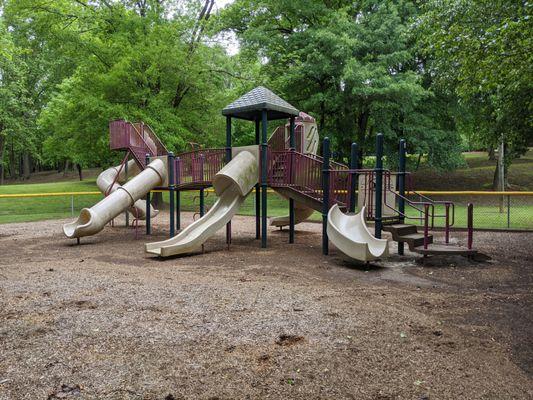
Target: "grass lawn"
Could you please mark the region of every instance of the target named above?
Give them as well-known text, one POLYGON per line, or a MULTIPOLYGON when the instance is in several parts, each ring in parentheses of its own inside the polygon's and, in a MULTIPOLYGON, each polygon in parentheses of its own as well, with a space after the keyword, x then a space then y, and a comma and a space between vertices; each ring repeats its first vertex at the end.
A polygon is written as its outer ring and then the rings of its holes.
MULTIPOLYGON (((92 206, 101 199, 101 195, 72 196, 66 195, 53 197, 11 198, 0 198, 0 223, 33 221, 49 219, 76 217, 82 208, 92 206)), ((437 173, 423 165, 415 175, 415 189, 420 190, 487 190, 491 183, 495 164, 488 160, 486 153, 464 153, 468 167, 449 173, 437 173)), ((466 227, 466 204, 472 201, 475 205, 475 226, 479 228, 507 228, 507 207, 500 213, 497 197, 475 197, 457 196, 451 199, 456 202, 456 226, 466 227)), ((94 177, 80 182, 76 180, 28 184, 13 184, 0 186, 0 194, 20 194, 98 191, 94 177)), ((510 226, 516 229, 533 229, 533 197, 519 196, 511 199, 510 226)), ((530 150, 522 159, 515 160, 510 170, 510 181, 518 190, 533 190, 533 150, 530 150)), ((269 216, 288 215, 288 201, 271 192, 268 199, 269 216)), ((199 208, 198 192, 183 192, 182 197, 182 210, 198 212, 199 208)), ((243 215, 254 215, 255 211, 254 201, 255 196, 251 195, 246 200, 239 213, 243 215)), ((211 206, 217 197, 211 192, 206 193, 206 207, 211 206)), ((322 216, 316 212, 310 219, 320 221, 322 216)), ((444 226, 443 218, 436 220, 436 226, 444 226)), ((164 193, 164 200, 168 203, 168 194, 164 193)), ((416 211, 409 211, 409 215, 416 216, 416 211)), ((440 196, 434 200, 445 200, 440 196)))

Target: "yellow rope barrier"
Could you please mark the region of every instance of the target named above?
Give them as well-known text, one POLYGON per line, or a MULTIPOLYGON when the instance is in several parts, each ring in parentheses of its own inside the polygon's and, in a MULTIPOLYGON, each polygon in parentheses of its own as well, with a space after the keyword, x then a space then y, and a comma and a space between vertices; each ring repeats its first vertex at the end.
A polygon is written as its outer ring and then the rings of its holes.
MULTIPOLYGON (((434 195, 465 196, 533 196, 533 191, 526 191, 522 192, 518 191, 499 192, 485 191, 419 191, 417 192, 406 192, 407 195, 413 195, 417 193, 424 195, 434 195)), ((46 197, 69 196, 98 195, 102 195, 102 193, 97 191, 85 191, 83 192, 66 192, 36 193, 14 194, 0 194, 0 198, 25 198, 46 197)), ((205 192, 214 192, 213 188, 206 188, 205 192)), ((153 190, 150 192, 165 192, 165 190, 153 190)), ((273 189, 268 189, 269 194, 275 192, 273 189)), ((347 191, 336 191, 336 193, 347 193, 347 191)))

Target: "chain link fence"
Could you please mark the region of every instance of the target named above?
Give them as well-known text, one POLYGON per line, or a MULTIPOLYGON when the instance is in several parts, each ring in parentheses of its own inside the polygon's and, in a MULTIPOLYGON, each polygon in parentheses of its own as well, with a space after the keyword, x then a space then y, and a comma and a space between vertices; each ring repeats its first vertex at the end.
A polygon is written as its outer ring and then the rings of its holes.
MULTIPOLYGON (((453 227, 465 228, 467 220, 467 203, 474 203, 474 229, 528 230, 533 230, 533 192, 511 192, 503 194, 488 192, 421 192, 435 201, 452 201, 455 206, 455 219, 453 227)), ((0 223, 26 222, 50 219, 71 218, 76 218, 82 208, 91 207, 104 197, 99 192, 74 192, 72 193, 53 193, 0 195, 0 223)), ((288 202, 271 191, 268 198, 269 216, 287 215, 288 211, 288 202)), ((190 191, 181 193, 181 211, 199 212, 199 191, 190 191)), ((252 193, 246 200, 239 213, 243 215, 254 215, 255 209, 254 201, 255 197, 252 193)), ((420 213, 410 207, 406 207, 407 214, 414 219, 405 220, 410 223, 421 224, 420 213)), ((206 190, 205 205, 207 211, 217 198, 212 190, 206 190)), ((437 217, 434 222, 436 227, 444 227, 446 219, 437 217)), ((443 205, 436 205, 435 214, 444 216, 445 210, 443 205)), ((319 213, 315 213, 310 219, 319 221, 321 217, 319 213)), ((163 200, 168 203, 168 193, 163 193, 163 200)), ((410 199, 414 201, 420 200, 411 194, 410 199)))
MULTIPOLYGON (((453 201, 455 219, 453 227, 460 228, 466 228, 467 218, 467 205, 471 202, 474 206, 474 229, 526 230, 533 230, 533 192, 511 192, 504 194, 493 192, 421 192, 435 201, 453 201)), ((435 206, 435 215, 445 215, 445 205, 439 204, 435 206)), ((435 217, 435 227, 445 227, 445 217, 435 217)), ((414 218, 420 217, 420 213, 407 206, 407 214, 414 218)), ((412 195, 408 197, 414 201, 419 201, 419 197, 412 195)), ((412 219, 412 223, 423 224, 418 220, 412 219)))

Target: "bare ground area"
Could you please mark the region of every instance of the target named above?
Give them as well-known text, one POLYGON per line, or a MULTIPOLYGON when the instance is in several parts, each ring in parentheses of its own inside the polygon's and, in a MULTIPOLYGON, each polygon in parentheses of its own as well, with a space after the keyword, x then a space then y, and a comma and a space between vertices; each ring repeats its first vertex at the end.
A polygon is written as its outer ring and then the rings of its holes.
MULTIPOLYGON (((475 240, 479 248, 494 258, 487 264, 459 258, 430 259, 423 266, 414 255, 398 257, 366 266, 351 262, 333 248, 329 257, 321 256, 320 224, 299 224, 296 245, 287 245, 287 232, 270 231, 269 248, 262 251, 254 237, 255 225, 251 217, 235 217, 232 249, 225 250, 223 231, 207 243, 205 253, 163 260, 146 256, 143 251, 144 235, 136 241, 132 230, 116 225, 91 238, 84 238, 80 247, 62 236, 61 221, 0 225, 0 399, 260 399, 533 399, 533 233, 477 233, 475 240)), ((159 216, 152 240, 166 238, 165 217, 159 216)), ((454 236, 463 243, 464 233, 454 236)))

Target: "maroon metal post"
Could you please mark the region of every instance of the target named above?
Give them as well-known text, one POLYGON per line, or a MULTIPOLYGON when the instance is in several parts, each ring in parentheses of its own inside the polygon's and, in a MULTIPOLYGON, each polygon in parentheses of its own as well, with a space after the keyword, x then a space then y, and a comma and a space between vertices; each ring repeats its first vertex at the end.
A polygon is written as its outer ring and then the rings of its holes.
POLYGON ((445 243, 448 244, 449 244, 450 229, 449 218, 449 212, 450 204, 446 202, 445 205, 445 243))
POLYGON ((428 247, 429 222, 429 204, 425 203, 427 204, 424 204, 424 249, 427 249, 428 247))
POLYGON ((468 237, 468 249, 470 250, 472 249, 473 239, 473 204, 469 203, 467 207, 467 217, 468 237))

